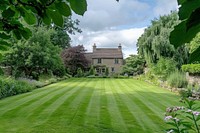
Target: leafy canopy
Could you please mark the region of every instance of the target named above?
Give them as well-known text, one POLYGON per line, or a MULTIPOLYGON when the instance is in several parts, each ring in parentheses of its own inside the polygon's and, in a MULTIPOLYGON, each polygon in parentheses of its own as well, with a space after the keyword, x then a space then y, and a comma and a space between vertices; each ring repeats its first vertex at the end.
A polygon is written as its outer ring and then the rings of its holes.
POLYGON ((138 50, 139 55, 143 56, 148 64, 155 63, 157 63, 158 60, 163 57, 167 57, 174 58, 175 60, 181 62, 178 64, 182 64, 186 62, 187 62, 187 49, 184 48, 184 47, 178 50, 175 50, 173 45, 171 45, 169 39, 170 33, 173 29, 173 27, 179 23, 177 12, 172 12, 171 14, 162 16, 158 19, 153 20, 151 26, 145 29, 144 33, 142 35, 138 40, 137 44, 138 50), (186 55, 184 56, 178 56, 181 54, 186 55))
MULTIPOLYGON (((22 21, 25 21, 28 25, 32 25, 44 23, 44 24, 49 25, 53 23, 58 26, 62 27, 64 22, 63 18, 66 17, 71 16, 73 10, 76 14, 81 15, 83 15, 87 9, 87 4, 86 0, 0 0, 0 14, 1 12, 0 19, 0 51, 5 50, 10 46, 9 41, 10 38, 14 37, 18 40, 31 38, 32 34, 31 30, 22 23, 22 21)), ((0 56, 2 56, 1 53, 0 56)))
MULTIPOLYGON (((200 18, 199 14, 200 10, 200 1, 198 0, 177 0, 179 5, 179 13, 178 11, 179 18, 181 21, 174 29, 171 33, 170 37, 170 41, 175 47, 176 48, 180 46, 190 42, 196 35, 200 30, 200 18)), ((200 61, 200 56, 199 58, 200 51, 200 47, 198 47, 190 56, 190 62, 199 61, 200 61)))
POLYGON ((80 69, 84 70, 87 68, 88 68, 89 63, 84 54, 86 50, 84 49, 83 45, 79 45, 77 46, 71 47, 62 51, 61 56, 66 68, 74 77, 77 73, 78 68, 82 68, 80 69))
POLYGON ((123 73, 125 73, 129 75, 133 75, 142 74, 144 70, 145 62, 145 60, 141 57, 138 55, 130 55, 129 57, 125 59, 126 64, 124 65, 122 69, 123 71, 123 73))
POLYGON ((4 63, 7 65, 12 67, 15 72, 15 77, 23 76, 30 77, 37 79, 40 74, 51 72, 55 75, 59 76, 63 76, 64 69, 64 65, 61 59, 60 55, 61 49, 57 46, 55 46, 51 43, 50 38, 51 34, 55 31, 46 29, 45 30, 43 26, 42 28, 38 28, 36 31, 34 28, 33 36, 26 41, 20 41, 16 44, 10 49, 9 53, 6 54, 6 57, 4 63))

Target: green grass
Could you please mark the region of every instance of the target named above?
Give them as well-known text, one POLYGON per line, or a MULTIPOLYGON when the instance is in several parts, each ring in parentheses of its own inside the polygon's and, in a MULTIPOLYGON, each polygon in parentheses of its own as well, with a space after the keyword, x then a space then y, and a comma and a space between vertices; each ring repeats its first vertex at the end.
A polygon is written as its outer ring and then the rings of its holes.
POLYGON ((0 132, 5 133, 5 132, 22 133, 97 133, 126 133, 130 132, 145 133, 162 133, 166 126, 163 119, 166 107, 180 104, 178 101, 179 97, 169 91, 149 84, 142 81, 138 81, 133 79, 70 79, 65 81, 64 81, 24 94, 19 95, 0 100, 0 132))

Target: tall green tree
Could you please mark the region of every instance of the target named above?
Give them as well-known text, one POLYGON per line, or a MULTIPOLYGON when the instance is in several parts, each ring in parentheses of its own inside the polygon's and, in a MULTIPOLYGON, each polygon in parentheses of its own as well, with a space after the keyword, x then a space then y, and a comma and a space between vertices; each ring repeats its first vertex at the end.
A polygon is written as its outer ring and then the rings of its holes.
POLYGON ((51 34, 55 31, 51 30, 47 30, 42 27, 35 30, 34 28, 33 36, 29 39, 26 41, 20 41, 12 47, 12 49, 6 55, 6 57, 4 63, 7 65, 11 66, 14 71, 15 69, 15 76, 20 76, 23 74, 27 77, 32 77, 36 79, 37 79, 40 74, 52 72, 54 74, 59 76, 63 76, 64 74, 64 65, 61 59, 60 55, 61 49, 57 46, 55 46, 51 43, 50 38, 51 34))
MULTIPOLYGON (((156 63, 161 57, 167 57, 174 58, 178 60, 181 58, 177 56, 176 57, 175 53, 180 53, 178 52, 185 53, 186 56, 188 52, 186 48, 183 46, 182 50, 175 50, 174 46, 170 44, 169 38, 170 34, 170 33, 173 29, 173 27, 179 23, 178 16, 177 12, 172 12, 171 14, 162 16, 158 19, 153 20, 151 24, 152 25, 145 29, 144 33, 138 40, 137 46, 138 48, 138 54, 144 57, 148 64, 152 63, 156 63)), ((187 58, 184 57, 184 59, 180 59, 183 61, 181 63, 187 62, 187 58)))
POLYGON ((70 47, 71 39, 69 35, 71 34, 75 34, 76 32, 80 33, 82 32, 81 29, 78 28, 79 22, 79 20, 75 19, 77 20, 72 20, 72 18, 70 17, 69 17, 65 18, 65 19, 63 27, 58 27, 60 26, 53 25, 52 28, 55 29, 55 33, 51 35, 51 40, 53 44, 58 46, 63 49, 68 48, 70 47))
POLYGON ((145 65, 145 61, 141 56, 137 55, 131 55, 125 59, 125 63, 126 61, 125 66, 124 64, 122 71, 123 69, 123 73, 125 73, 129 75, 135 75, 142 74, 144 70, 145 65))

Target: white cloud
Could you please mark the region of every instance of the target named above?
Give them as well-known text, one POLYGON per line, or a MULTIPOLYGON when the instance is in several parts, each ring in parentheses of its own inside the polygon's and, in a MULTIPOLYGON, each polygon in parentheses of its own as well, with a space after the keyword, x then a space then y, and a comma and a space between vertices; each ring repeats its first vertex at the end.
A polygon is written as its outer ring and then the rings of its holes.
POLYGON ((157 17, 161 15, 165 15, 170 13, 171 11, 176 10, 178 9, 178 5, 176 0, 156 0, 156 5, 153 10, 154 12, 154 16, 157 17))
POLYGON ((150 13, 149 11, 150 7, 147 3, 143 2, 138 1, 140 0, 120 0, 120 2, 116 2, 115 0, 88 0, 88 10, 84 15, 83 17, 78 16, 74 17, 80 19, 80 26, 85 29, 96 31, 102 30, 109 29, 112 27, 115 27, 127 25, 134 25, 135 23, 139 23, 150 17, 150 13))
POLYGON ((72 44, 80 45, 78 44, 83 44, 85 48, 89 51, 92 51, 92 47, 95 42, 98 48, 99 47, 111 47, 115 48, 116 47, 121 43, 125 57, 126 57, 130 54, 137 54, 137 50, 136 46, 137 40, 144 31, 144 28, 133 28, 133 29, 115 30, 109 30, 93 32, 88 31, 78 35, 72 36, 71 37, 74 43, 72 44))
POLYGON ((88 10, 83 17, 74 15, 73 17, 80 19, 80 28, 84 31, 80 34, 72 35, 72 44, 75 45, 83 44, 88 51, 92 51, 92 46, 95 42, 98 47, 117 47, 121 42, 123 50, 126 58, 130 54, 136 54, 137 52, 136 44, 138 39, 144 31, 144 28, 137 28, 140 27, 146 27, 150 25, 151 20, 155 18, 165 14, 169 14, 171 10, 174 10, 178 8, 176 1, 177 0, 120 0, 119 3, 114 0, 87 0, 88 4, 88 10))

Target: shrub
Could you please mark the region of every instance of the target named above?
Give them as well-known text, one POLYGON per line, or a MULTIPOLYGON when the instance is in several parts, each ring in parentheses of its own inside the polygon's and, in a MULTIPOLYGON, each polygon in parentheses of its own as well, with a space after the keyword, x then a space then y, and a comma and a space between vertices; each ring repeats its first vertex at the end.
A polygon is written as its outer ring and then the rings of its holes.
POLYGON ((0 99, 10 96, 15 95, 22 93, 29 92, 33 90, 34 88, 35 87, 31 85, 24 81, 20 81, 12 79, 13 78, 0 77, 0 99))
POLYGON ((188 82, 186 78, 186 77, 185 73, 179 72, 180 71, 175 71, 175 72, 170 74, 167 80, 168 84, 172 87, 178 88, 182 88, 187 86, 188 82))
POLYGON ((189 64, 185 65, 182 65, 181 69, 185 72, 189 72, 191 74, 198 74, 199 76, 200 72, 200 64, 189 64))
POLYGON ((94 78, 98 77, 94 75, 91 75, 87 76, 87 78, 94 78))
POLYGON ((105 75, 108 76, 109 74, 109 69, 110 68, 106 67, 105 75))
POLYGON ((94 66, 91 66, 89 71, 89 75, 94 75, 95 73, 94 66))
POLYGON ((154 74, 159 76, 162 80, 166 80, 169 75, 175 71, 176 71, 176 62, 174 60, 167 58, 160 58, 160 59, 157 63, 157 64, 152 66, 152 70, 154 74))
POLYGON ((77 73, 76 77, 83 77, 84 75, 84 74, 81 68, 79 68, 77 69, 77 73))

